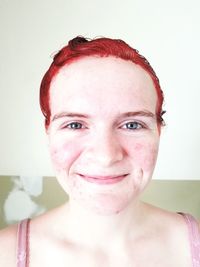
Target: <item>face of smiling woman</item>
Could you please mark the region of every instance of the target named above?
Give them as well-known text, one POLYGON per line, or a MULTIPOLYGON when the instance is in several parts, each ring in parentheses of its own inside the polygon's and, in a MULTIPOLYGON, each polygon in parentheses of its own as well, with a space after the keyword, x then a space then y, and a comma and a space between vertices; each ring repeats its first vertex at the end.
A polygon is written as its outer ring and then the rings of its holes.
POLYGON ((48 132, 51 158, 56 171, 58 180, 64 189, 69 195, 71 202, 75 203, 100 214, 112 214, 120 212, 136 199, 150 179, 156 162, 159 142, 159 134, 155 112, 156 111, 157 95, 152 81, 149 75, 140 67, 131 62, 111 57, 85 57, 62 68, 52 82, 50 93, 51 121, 48 132))

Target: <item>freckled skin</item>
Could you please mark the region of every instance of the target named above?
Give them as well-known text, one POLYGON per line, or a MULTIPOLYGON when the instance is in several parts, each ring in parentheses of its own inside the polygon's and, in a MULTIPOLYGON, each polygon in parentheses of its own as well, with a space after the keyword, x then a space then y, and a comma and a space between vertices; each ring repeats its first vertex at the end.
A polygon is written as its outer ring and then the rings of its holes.
POLYGON ((138 66, 131 62, 109 57, 105 58, 87 57, 62 68, 52 82, 50 93, 52 118, 61 112, 67 112, 85 114, 89 115, 89 118, 65 117, 51 121, 48 133, 51 158, 57 174, 58 180, 69 196, 72 203, 77 203, 98 213, 107 215, 120 212, 139 196, 151 178, 156 161, 159 143, 159 132, 155 117, 151 118, 139 116, 128 118, 119 115, 132 111, 146 110, 155 115, 157 98, 155 89, 152 81, 148 74, 138 66), (122 181, 108 185, 101 185, 89 182, 81 178, 79 174, 94 176, 95 175, 127 175, 122 181), (85 128, 73 130, 62 126, 74 121, 80 122, 85 128), (128 130, 125 123, 135 121, 143 124, 141 128, 134 130, 128 130))

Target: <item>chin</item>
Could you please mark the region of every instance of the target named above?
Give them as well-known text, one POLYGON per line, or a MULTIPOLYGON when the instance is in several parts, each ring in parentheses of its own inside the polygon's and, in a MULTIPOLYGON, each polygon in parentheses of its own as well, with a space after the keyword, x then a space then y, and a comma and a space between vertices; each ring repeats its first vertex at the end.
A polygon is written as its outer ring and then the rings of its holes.
POLYGON ((80 204, 78 205, 87 212, 98 215, 107 216, 116 215, 122 212, 127 209, 128 206, 135 201, 136 197, 131 196, 127 194, 122 196, 110 194, 105 194, 101 193, 92 197, 92 199, 87 197, 85 199, 82 195, 82 197, 78 199, 74 199, 75 202, 80 204))

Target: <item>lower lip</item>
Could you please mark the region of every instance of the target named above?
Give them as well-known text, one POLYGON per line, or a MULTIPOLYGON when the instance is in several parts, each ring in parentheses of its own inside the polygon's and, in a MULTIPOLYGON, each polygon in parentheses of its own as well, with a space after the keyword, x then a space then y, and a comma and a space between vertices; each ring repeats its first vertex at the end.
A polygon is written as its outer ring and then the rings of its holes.
POLYGON ((107 177, 94 177, 82 175, 79 174, 80 177, 88 182, 102 185, 114 184, 119 182, 123 180, 127 175, 118 176, 114 177, 111 176, 107 177))

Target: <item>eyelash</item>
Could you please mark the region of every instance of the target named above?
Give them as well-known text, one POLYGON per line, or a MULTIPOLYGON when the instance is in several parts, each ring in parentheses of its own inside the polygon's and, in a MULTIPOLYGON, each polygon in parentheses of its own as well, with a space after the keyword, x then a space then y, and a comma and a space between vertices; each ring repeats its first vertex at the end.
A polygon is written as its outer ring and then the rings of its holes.
MULTIPOLYGON (((126 129, 130 131, 134 131, 142 129, 145 129, 146 127, 145 125, 139 122, 135 121, 132 121, 128 122, 124 124, 119 128, 124 129, 126 129)), ((85 129, 88 127, 84 127, 82 123, 74 121, 75 122, 71 122, 62 126, 61 128, 64 129, 77 130, 85 129)))
POLYGON ((136 121, 131 121, 126 123, 120 128, 125 129, 127 129, 131 131, 136 131, 137 130, 144 129, 147 127, 145 125, 136 121), (128 124, 129 126, 132 125, 129 129, 128 124), (125 125, 126 128, 124 128, 125 125))
POLYGON ((62 126, 61 128, 64 129, 69 128, 67 129, 74 130, 79 130, 87 127, 83 127, 83 124, 79 122, 73 121, 75 122, 71 122, 62 126), (79 127, 74 127, 72 126, 76 126, 75 125, 79 127))

